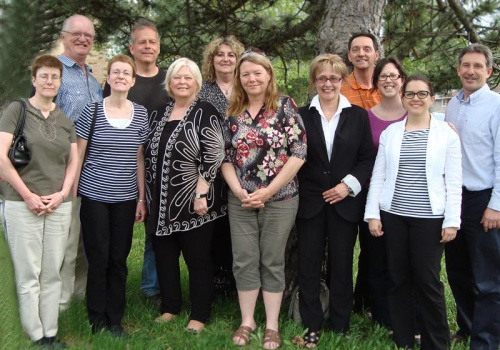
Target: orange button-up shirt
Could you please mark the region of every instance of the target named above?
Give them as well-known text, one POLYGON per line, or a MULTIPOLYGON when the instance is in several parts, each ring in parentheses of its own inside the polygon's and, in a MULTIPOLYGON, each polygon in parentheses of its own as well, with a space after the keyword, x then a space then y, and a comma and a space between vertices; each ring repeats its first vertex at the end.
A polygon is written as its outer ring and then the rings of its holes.
POLYGON ((380 103, 380 95, 378 90, 372 91, 372 89, 365 86, 356 81, 355 77, 354 72, 349 75, 347 79, 343 84, 341 88, 340 93, 348 99, 351 104, 357 105, 365 109, 369 109, 380 103))

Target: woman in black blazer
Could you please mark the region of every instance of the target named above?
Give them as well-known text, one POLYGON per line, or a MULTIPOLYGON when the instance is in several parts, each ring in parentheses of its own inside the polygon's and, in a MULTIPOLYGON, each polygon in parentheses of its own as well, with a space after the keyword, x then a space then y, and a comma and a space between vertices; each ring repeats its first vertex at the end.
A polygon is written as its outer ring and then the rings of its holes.
POLYGON ((319 331, 323 322, 323 314, 319 296, 320 292, 321 265, 327 237, 329 245, 330 303, 329 307, 330 322, 334 332, 343 333, 348 331, 353 298, 352 263, 358 223, 363 217, 364 199, 360 193, 364 183, 368 181, 373 167, 375 155, 368 115, 364 109, 349 103, 347 99, 339 93, 343 79, 347 78, 348 73, 347 68, 339 56, 330 54, 321 54, 312 61, 310 69, 309 86, 312 91, 317 93, 309 105, 299 108, 308 136, 308 148, 307 161, 298 173, 299 181, 299 207, 296 221, 299 240, 299 285, 300 311, 303 322, 308 331, 305 337, 306 347, 314 348, 319 340, 319 331))

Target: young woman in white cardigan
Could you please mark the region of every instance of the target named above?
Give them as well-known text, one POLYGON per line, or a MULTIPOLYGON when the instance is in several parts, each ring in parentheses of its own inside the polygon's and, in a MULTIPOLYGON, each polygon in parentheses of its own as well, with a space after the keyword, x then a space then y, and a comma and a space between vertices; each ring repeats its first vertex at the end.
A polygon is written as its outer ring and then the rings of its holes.
POLYGON ((448 349, 450 340, 443 286, 440 280, 440 265, 445 243, 455 238, 460 222, 461 194, 461 155, 459 137, 447 124, 432 117, 430 107, 434 101, 434 91, 431 83, 425 76, 416 75, 408 77, 403 86, 403 104, 409 116, 403 121, 390 125, 381 135, 379 148, 370 185, 365 214, 365 220, 369 222, 370 233, 377 237, 385 235, 390 277, 389 306, 396 345, 406 349, 414 348, 414 304, 417 299, 421 309, 422 350, 431 349, 448 349))

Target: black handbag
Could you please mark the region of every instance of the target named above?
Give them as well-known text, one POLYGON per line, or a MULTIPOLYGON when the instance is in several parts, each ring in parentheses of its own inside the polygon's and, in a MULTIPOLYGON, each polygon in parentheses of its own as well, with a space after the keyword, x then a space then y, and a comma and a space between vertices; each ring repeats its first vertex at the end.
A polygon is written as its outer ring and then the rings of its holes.
POLYGON ((19 118, 13 138, 12 144, 10 148, 8 153, 8 157, 16 169, 28 165, 31 159, 31 153, 29 149, 28 149, 26 136, 23 133, 26 115, 26 105, 24 100, 20 98, 19 102, 21 106, 20 114, 19 118))

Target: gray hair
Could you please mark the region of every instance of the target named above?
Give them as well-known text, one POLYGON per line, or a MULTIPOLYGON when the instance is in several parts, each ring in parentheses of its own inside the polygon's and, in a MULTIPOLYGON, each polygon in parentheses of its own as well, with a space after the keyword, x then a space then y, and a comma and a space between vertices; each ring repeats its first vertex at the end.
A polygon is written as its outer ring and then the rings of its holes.
POLYGON ((74 15, 73 15, 64 20, 62 27, 62 31, 65 32, 67 32, 69 28, 71 21, 72 21, 78 18, 87 20, 91 23, 93 32, 92 34, 95 35, 95 32, 94 25, 91 19, 85 16, 77 14, 76 14, 74 15))
POLYGON ((484 55, 486 59, 486 67, 490 69, 493 65, 493 55, 491 50, 487 46, 480 44, 475 43, 467 46, 460 52, 458 59, 458 64, 460 67, 462 60, 463 56, 468 53, 479 53, 484 55))
POLYGON ((159 41, 160 38, 157 27, 154 23, 150 21, 145 19, 141 19, 134 24, 131 30, 129 37, 129 44, 131 45, 135 43, 135 34, 134 36, 135 31, 147 28, 151 29, 156 32, 159 41))

